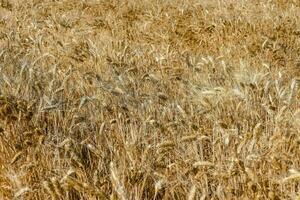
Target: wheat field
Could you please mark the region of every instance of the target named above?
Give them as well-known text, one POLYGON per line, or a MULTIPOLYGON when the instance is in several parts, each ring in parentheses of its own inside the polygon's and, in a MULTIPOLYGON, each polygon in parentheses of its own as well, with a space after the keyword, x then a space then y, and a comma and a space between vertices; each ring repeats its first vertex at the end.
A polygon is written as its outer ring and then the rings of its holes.
POLYGON ((300 0, 188 0, 184 1, 174 0, 0 0, 0 199, 60 200, 67 199, 101 200, 184 199, 190 200, 255 199, 300 199, 300 93, 299 89, 300 73, 300 0))

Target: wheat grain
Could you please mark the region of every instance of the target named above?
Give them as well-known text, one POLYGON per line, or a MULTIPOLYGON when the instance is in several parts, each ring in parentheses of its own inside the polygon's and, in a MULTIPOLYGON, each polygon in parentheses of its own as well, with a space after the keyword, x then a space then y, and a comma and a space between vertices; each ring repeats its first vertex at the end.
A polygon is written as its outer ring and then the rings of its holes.
POLYGON ((140 1, 128 0, 92 1, 6 0, 0 2, 0 199, 149 199, 298 199, 300 129, 299 100, 299 52, 300 46, 299 35, 300 1, 277 0, 267 1, 224 1, 214 0, 158 1, 154 0, 140 1))

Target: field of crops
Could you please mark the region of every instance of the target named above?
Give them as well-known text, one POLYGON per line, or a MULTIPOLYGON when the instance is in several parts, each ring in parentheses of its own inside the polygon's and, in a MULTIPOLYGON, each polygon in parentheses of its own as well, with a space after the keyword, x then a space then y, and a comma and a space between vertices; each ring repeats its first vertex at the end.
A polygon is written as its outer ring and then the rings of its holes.
POLYGON ((300 199, 300 0, 294 0, 164 0, 0 0, 0 199, 65 200, 96 200, 109 199, 113 200, 182 199, 194 200, 253 199, 260 200, 300 199))

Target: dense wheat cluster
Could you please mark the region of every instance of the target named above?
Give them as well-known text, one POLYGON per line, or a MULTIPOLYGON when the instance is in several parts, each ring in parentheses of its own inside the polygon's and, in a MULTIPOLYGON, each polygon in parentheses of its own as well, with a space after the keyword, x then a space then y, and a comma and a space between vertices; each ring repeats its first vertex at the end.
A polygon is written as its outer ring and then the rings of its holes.
POLYGON ((218 0, 162 0, 0 0, 0 199, 71 199, 118 199, 122 200, 141 199, 216 199, 300 199, 300 98, 299 84, 300 78, 300 0, 228 0, 224 1, 218 0))

